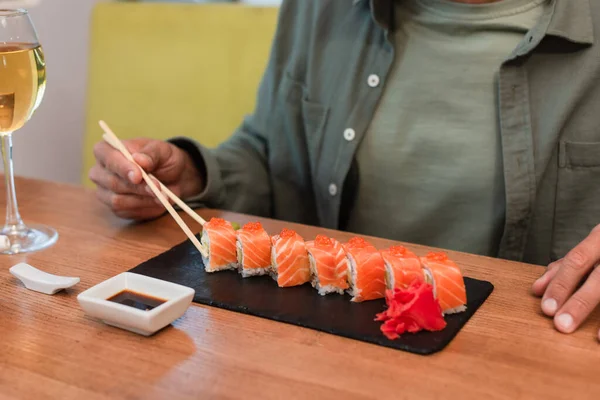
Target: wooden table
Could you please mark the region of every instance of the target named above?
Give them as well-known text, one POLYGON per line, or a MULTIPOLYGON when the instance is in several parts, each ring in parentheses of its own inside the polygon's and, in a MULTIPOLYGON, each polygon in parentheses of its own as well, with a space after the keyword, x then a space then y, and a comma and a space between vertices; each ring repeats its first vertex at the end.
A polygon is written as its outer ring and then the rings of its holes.
MULTIPOLYGON (((80 292, 110 277, 127 270, 185 240, 184 234, 168 216, 146 224, 132 224, 117 219, 97 202, 92 191, 67 185, 18 179, 17 188, 22 213, 27 222, 45 223, 57 228, 60 235, 59 242, 51 249, 27 256, 0 256, 0 399, 148 399, 269 398, 351 399, 358 398, 397 399, 526 399, 597 399, 600 394, 600 349, 596 338, 600 320, 597 314, 573 335, 564 335, 553 329, 552 321, 540 313, 539 300, 530 295, 530 285, 544 270, 540 267, 450 252, 468 276, 491 281, 495 286, 494 293, 446 349, 432 356, 421 356, 342 338, 294 326, 195 304, 174 324, 149 339, 108 326, 84 315, 75 298, 80 292), (81 277, 81 282, 71 290, 50 296, 26 290, 7 270, 21 260, 52 273, 81 277)), ((208 210, 199 212, 206 218, 217 215, 243 223, 256 218, 208 210)), ((285 223, 306 237, 314 236, 318 228, 285 223)), ((275 232, 285 224, 261 218, 268 231, 275 232)), ((429 249, 418 246, 409 246, 420 255, 429 249)), ((390 241, 374 240, 375 246, 388 246, 390 241)), ((350 235, 330 233, 340 239, 347 239, 350 235)))

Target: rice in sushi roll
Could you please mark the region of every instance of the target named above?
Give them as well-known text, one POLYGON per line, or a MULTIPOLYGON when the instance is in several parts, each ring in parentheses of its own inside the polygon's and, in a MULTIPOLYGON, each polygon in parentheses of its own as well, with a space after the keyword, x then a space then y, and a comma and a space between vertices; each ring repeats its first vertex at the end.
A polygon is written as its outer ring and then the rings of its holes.
POLYGON ((206 272, 214 272, 223 270, 236 269, 238 265, 236 251, 236 233, 231 223, 221 218, 213 218, 204 224, 201 237, 201 245, 206 251, 208 257, 202 256, 206 272))
POLYGON ((271 267, 271 238, 259 222, 247 224, 237 231, 237 240, 236 244, 237 252, 237 259, 239 266, 239 271, 243 277, 246 277, 269 274, 271 267))
POLYGON ((347 257, 349 289, 348 292, 352 297, 351 301, 358 302, 377 299, 385 297, 386 286, 384 261, 379 251, 372 245, 363 238, 355 237, 344 245, 347 257))
POLYGON ((386 285, 387 289, 402 288, 408 288, 414 281, 421 282, 425 282, 425 272, 422 267, 420 259, 417 255, 400 244, 381 251, 381 254, 385 264, 386 272, 386 285))
POLYGON ((311 272, 311 283, 313 287, 317 289, 320 295, 326 295, 332 293, 336 293, 343 294, 348 287, 347 278, 347 266, 344 249, 340 242, 332 238, 327 237, 323 235, 318 235, 314 241, 306 242, 306 248, 308 252, 311 272))
POLYGON ((271 274, 273 278, 277 283, 279 287, 288 287, 301 285, 310 281, 311 273, 309 259, 304 240, 301 236, 294 231, 289 229, 283 229, 280 234, 272 237, 271 264, 272 265, 271 274))
POLYGON ((426 256, 421 258, 421 262, 425 270, 426 282, 432 284, 434 290, 434 294, 440 305, 444 314, 450 314, 462 312, 466 310, 467 298, 463 275, 458 265, 451 261, 445 253, 441 252, 431 252, 426 256))

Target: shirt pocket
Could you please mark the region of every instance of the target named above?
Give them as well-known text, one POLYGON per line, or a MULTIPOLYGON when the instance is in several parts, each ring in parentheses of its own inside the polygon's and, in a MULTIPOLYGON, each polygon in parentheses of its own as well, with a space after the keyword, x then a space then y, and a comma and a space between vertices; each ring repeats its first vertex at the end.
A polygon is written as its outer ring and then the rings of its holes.
POLYGON ((556 198, 554 233, 551 258, 555 260, 563 257, 589 234, 592 229, 600 223, 600 142, 587 143, 583 142, 561 141, 559 145, 559 161, 556 198))
POLYGON ((282 114, 286 121, 283 127, 285 134, 281 139, 283 147, 288 148, 289 152, 282 155, 282 159, 278 160, 281 168, 291 163, 295 163, 303 159, 308 162, 312 175, 317 170, 320 156, 325 126, 329 112, 329 108, 319 102, 312 99, 305 85, 292 77, 289 73, 284 73, 282 78, 281 89, 284 100, 282 114))

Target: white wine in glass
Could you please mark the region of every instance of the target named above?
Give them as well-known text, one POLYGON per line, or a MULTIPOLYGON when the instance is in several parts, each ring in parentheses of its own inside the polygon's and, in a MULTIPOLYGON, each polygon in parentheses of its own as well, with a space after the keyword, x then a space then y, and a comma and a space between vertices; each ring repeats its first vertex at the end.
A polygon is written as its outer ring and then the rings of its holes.
POLYGON ((18 209, 14 180, 14 174, 12 156, 12 135, 29 120, 42 101, 46 83, 46 67, 42 48, 31 20, 26 10, 18 9, 12 10, 0 9, 0 134, 7 198, 6 222, 0 233, 8 237, 11 247, 2 253, 11 254, 29 252, 44 249, 54 244, 58 238, 57 232, 50 227, 37 225, 28 226, 23 222, 18 209))

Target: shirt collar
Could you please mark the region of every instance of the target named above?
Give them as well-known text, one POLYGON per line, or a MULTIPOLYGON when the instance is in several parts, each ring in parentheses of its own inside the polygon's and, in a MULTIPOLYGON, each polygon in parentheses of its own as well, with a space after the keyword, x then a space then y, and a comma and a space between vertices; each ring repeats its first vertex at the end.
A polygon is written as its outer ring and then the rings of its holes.
POLYGON ((355 6, 363 4, 369 3, 371 11, 372 16, 375 22, 379 24, 383 28, 387 30, 393 29, 394 25, 394 0, 352 0, 352 5, 355 6))
MULTIPOLYGON (((555 2, 550 22, 546 31, 546 34, 557 36, 575 43, 586 44, 594 44, 594 30, 590 0, 552 0, 555 2)), ((386 30, 393 29, 394 25, 394 0, 352 0, 352 5, 355 6, 362 4, 369 3, 373 19, 386 30)))
POLYGON ((595 39, 594 30, 590 0, 555 0, 554 11, 546 33, 552 35, 560 37, 575 43, 588 44, 593 44, 595 39))

